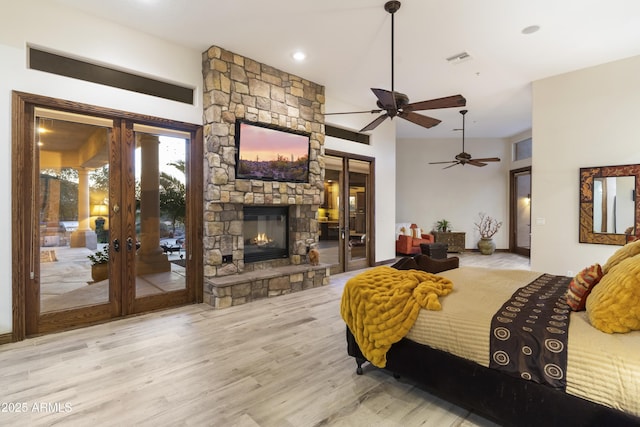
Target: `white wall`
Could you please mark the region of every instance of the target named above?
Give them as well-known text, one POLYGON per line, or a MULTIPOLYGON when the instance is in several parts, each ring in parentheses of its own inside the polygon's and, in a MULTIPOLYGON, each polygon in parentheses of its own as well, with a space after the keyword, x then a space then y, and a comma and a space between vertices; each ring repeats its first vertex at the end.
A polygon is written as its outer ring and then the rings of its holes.
POLYGON ((0 261, 0 334, 10 332, 12 328, 11 257, 21 255, 11 253, 11 161, 11 91, 15 90, 143 114, 198 124, 202 123, 201 52, 188 49, 79 13, 45 1, 31 0, 27 1, 3 1, 0 20, 0 217, 6 219, 0 223, 0 232, 6 244, 2 245, 0 261), (196 98, 195 105, 180 103, 27 69, 27 44, 54 50, 70 56, 96 61, 102 64, 195 88, 196 98))
MULTIPOLYGON (((395 192, 396 184, 396 160, 395 121, 386 120, 371 133, 370 145, 347 141, 335 138, 327 137, 325 141, 325 149, 330 149, 367 156, 375 158, 375 227, 376 231, 375 254, 376 262, 389 260, 395 258, 395 238, 394 233, 396 196, 395 192)), ((360 129, 376 117, 364 114, 326 116, 325 123, 356 131, 360 129)), ((330 88, 326 88, 326 97, 325 112, 355 111, 366 110, 367 106, 364 108, 346 104, 331 92, 330 88)))
POLYGON ((579 209, 579 167, 631 164, 640 163, 638 108, 640 102, 640 56, 638 56, 533 82, 532 248, 531 265, 534 270, 558 274, 576 273, 583 268, 596 262, 603 263, 619 247, 613 246, 578 243, 579 209))
POLYGON ((511 145, 506 139, 477 139, 465 137, 465 150, 475 158, 492 157, 500 157, 502 162, 490 163, 483 167, 477 167, 470 165, 459 165, 446 169, 447 164, 430 166, 429 162, 453 160, 462 150, 461 133, 456 139, 403 139, 398 141, 396 162, 397 170, 396 192, 397 196, 396 217, 398 222, 412 222, 424 229, 431 230, 437 220, 446 219, 452 223, 453 231, 466 231, 466 249, 476 249, 479 235, 474 225, 478 220, 478 215, 481 211, 502 222, 503 226, 494 237, 497 249, 505 249, 509 246, 508 231, 509 172, 511 145))

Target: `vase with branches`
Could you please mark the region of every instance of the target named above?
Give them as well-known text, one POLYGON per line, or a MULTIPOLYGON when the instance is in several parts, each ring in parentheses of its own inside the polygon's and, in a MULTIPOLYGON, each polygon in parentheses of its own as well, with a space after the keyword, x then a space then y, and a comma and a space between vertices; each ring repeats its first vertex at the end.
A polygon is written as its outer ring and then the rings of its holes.
POLYGON ((502 222, 484 213, 482 211, 479 215, 479 220, 474 224, 479 233, 481 238, 477 245, 482 254, 489 255, 495 251, 495 244, 492 238, 498 232, 502 225, 502 222))

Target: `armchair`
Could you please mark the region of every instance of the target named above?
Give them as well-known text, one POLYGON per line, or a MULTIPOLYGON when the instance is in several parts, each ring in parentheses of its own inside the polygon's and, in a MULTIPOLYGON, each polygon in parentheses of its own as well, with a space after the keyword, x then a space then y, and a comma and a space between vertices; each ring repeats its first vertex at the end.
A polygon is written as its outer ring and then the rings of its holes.
POLYGON ((422 233, 420 228, 416 224, 404 223, 396 224, 396 233, 397 237, 396 244, 396 253, 403 255, 413 255, 421 253, 420 245, 423 244, 434 243, 435 240, 433 235, 426 233, 422 233))

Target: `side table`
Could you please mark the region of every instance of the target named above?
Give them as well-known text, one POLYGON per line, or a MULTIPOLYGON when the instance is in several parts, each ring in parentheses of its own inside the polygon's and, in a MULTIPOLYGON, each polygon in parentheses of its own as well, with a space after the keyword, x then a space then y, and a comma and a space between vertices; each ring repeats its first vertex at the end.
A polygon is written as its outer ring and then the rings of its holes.
POLYGON ((448 252, 454 252, 461 253, 465 251, 466 233, 464 232, 434 232, 435 242, 440 243, 446 243, 448 246, 448 252))

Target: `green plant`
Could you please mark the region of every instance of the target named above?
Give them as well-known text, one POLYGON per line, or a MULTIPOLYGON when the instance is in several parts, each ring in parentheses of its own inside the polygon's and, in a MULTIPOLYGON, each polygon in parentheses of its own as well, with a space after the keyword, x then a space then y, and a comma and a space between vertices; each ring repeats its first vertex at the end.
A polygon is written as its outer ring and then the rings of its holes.
POLYGON ((452 227, 451 223, 447 220, 443 219, 436 222, 436 230, 439 232, 445 232, 450 231, 452 227))
POLYGON ((91 261, 91 265, 105 264, 109 262, 109 259, 108 246, 105 246, 102 250, 98 251, 93 254, 87 256, 87 258, 91 261))
POLYGON ((480 220, 474 224, 476 227, 482 239, 483 238, 490 238, 497 233, 503 223, 481 212, 479 215, 480 220))

